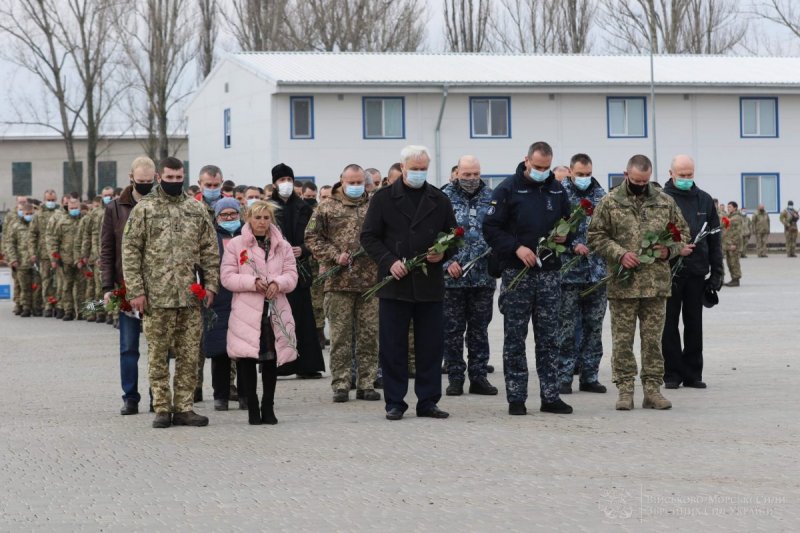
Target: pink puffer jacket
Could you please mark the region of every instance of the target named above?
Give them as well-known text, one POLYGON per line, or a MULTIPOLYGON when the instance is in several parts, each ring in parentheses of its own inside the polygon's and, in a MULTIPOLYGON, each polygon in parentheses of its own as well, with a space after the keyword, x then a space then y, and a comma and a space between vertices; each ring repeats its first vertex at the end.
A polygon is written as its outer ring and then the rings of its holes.
POLYGON ((268 258, 258 245, 249 224, 245 224, 241 235, 232 239, 226 244, 221 266, 221 283, 233 293, 232 306, 227 335, 227 352, 230 358, 259 358, 261 319, 265 302, 264 296, 254 290, 257 277, 276 283, 279 289, 271 318, 276 341, 277 362, 278 366, 295 360, 298 356, 294 320, 286 294, 294 290, 297 283, 296 263, 291 246, 274 224, 269 225, 270 249, 268 258), (243 264, 239 260, 245 250, 250 261, 243 264))

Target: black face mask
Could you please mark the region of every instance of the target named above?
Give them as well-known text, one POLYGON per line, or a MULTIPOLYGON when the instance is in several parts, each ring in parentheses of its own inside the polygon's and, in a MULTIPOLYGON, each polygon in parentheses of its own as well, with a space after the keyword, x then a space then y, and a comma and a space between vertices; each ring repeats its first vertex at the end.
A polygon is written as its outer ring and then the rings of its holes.
POLYGON ((305 200, 308 205, 313 208, 317 206, 317 202, 318 203, 316 199, 309 199, 305 200))
POLYGON ((162 180, 160 183, 161 188, 167 195, 175 197, 179 196, 183 191, 183 182, 167 182, 162 180))
POLYGON ((636 196, 640 196, 644 194, 647 190, 648 184, 640 185, 634 184, 627 180, 627 186, 630 193, 636 196))
POLYGON ((145 196, 150 193, 154 185, 152 182, 148 183, 144 183, 132 182, 132 184, 137 193, 143 196, 145 196))

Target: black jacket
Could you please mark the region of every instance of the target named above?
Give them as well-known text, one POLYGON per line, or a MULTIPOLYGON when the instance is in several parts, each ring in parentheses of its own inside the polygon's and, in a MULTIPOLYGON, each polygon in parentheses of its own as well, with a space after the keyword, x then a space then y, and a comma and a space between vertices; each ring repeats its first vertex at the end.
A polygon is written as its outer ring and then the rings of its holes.
MULTIPOLYGON (((673 180, 669 180, 663 188, 663 192, 673 198, 689 226, 691 234, 691 241, 693 241, 705 222, 708 230, 720 227, 718 215, 710 195, 693 184, 692 188, 688 191, 681 190, 674 186, 673 180)), ((710 272, 713 278, 721 284, 724 277, 724 272, 720 232, 707 237, 698 244, 692 254, 684 258, 682 267, 676 276, 685 277, 706 276, 710 272)))
POLYGON ((277 224, 286 240, 294 247, 300 246, 302 253, 297 259, 298 281, 296 289, 310 288, 312 282, 311 271, 309 264, 311 254, 304 241, 306 227, 312 215, 313 210, 305 201, 295 194, 291 195, 287 202, 283 202, 275 188, 272 195, 273 203, 277 206, 275 218, 277 224))
MULTIPOLYGON (((205 356, 209 358, 227 356, 227 333, 229 320, 231 312, 232 298, 232 293, 220 284, 218 293, 215 297, 211 308, 216 314, 216 321, 212 324, 206 323, 203 339, 203 344, 205 356)), ((218 247, 219 245, 220 265, 225 251, 223 243, 229 239, 241 234, 241 228, 232 235, 218 226, 216 228, 218 247)))
MULTIPOLYGON (((416 208, 408 196, 402 179, 398 179, 392 186, 378 190, 372 198, 363 224, 360 239, 362 245, 369 255, 378 265, 378 274, 376 282, 389 275, 390 266, 398 260, 410 259, 424 252, 433 245, 439 233, 451 231, 457 224, 450 201, 445 194, 431 184, 424 184, 420 203, 416 208)), ((427 275, 420 269, 416 269, 404 278, 390 282, 378 292, 378 297, 414 302, 442 301, 444 296, 443 263, 455 254, 456 250, 450 249, 441 262, 427 265, 427 275)))
MULTIPOLYGON (((568 218, 572 209, 567 194, 552 172, 544 182, 536 183, 524 176, 525 166, 520 162, 514 175, 505 180, 493 191, 492 204, 483 223, 483 233, 486 241, 496 255, 502 268, 519 269, 525 267, 516 255, 516 250, 521 246, 525 246, 535 252, 541 238, 549 234, 558 220, 568 218)), ((561 269, 561 259, 551 254, 543 263, 542 270, 549 271, 561 269)), ((571 234, 564 246, 569 246, 575 235, 571 234)))

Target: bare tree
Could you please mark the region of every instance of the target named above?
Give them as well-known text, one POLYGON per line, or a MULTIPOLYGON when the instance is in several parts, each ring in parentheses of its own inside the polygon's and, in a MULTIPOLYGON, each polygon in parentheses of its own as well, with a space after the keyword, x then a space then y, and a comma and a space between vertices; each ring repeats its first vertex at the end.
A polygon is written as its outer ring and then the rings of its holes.
POLYGON ((643 53, 651 50, 656 53, 679 53, 683 51, 681 39, 682 29, 689 5, 690 0, 603 0, 604 4, 607 30, 615 40, 609 44, 618 51, 643 53))
POLYGON ((452 52, 465 52, 472 53, 485 51, 491 49, 487 41, 489 25, 492 13, 489 0, 443 0, 444 10, 445 27, 448 49, 452 52))
POLYGON ((746 32, 746 22, 733 0, 689 0, 686 22, 684 26, 684 52, 696 54, 723 54, 734 50, 744 39, 746 32))
POLYGON ((595 0, 563 0, 559 2, 560 12, 560 22, 559 26, 562 30, 559 34, 559 51, 563 53, 587 53, 591 51, 591 44, 589 40, 589 35, 592 28, 597 7, 595 0))
POLYGON ((590 32, 593 28, 595 15, 597 8, 596 0, 502 0, 502 7, 492 23, 493 31, 498 37, 500 47, 506 52, 537 53, 587 53, 591 50, 590 32))
POLYGON ((761 18, 779 25, 787 29, 797 37, 800 37, 800 8, 795 0, 764 0, 755 6, 755 14, 761 18))
POLYGON ((295 48, 286 37, 285 24, 292 24, 292 20, 288 17, 289 11, 289 0, 233 0, 231 11, 222 10, 223 17, 237 41, 240 48, 244 51, 291 50, 295 48))
POLYGON ((215 45, 219 30, 217 18, 219 9, 218 10, 217 0, 198 0, 198 4, 200 19, 200 31, 198 39, 198 56, 200 76, 204 80, 210 73, 214 65, 215 53, 215 45))

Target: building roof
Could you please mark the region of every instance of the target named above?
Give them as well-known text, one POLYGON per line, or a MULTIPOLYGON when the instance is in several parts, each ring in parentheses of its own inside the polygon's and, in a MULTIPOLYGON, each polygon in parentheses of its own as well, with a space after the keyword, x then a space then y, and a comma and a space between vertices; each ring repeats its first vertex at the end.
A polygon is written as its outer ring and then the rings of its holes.
MULTIPOLYGON (((270 52, 234 53, 228 58, 259 76, 280 86, 306 85, 349 86, 407 86, 443 85, 460 86, 521 86, 532 85, 573 86, 618 85, 641 86, 650 84, 650 58, 646 55, 535 55, 378 53, 270 52)), ((800 57, 746 57, 690 55, 656 55, 654 59, 654 80, 658 86, 751 86, 800 87, 800 57)))

